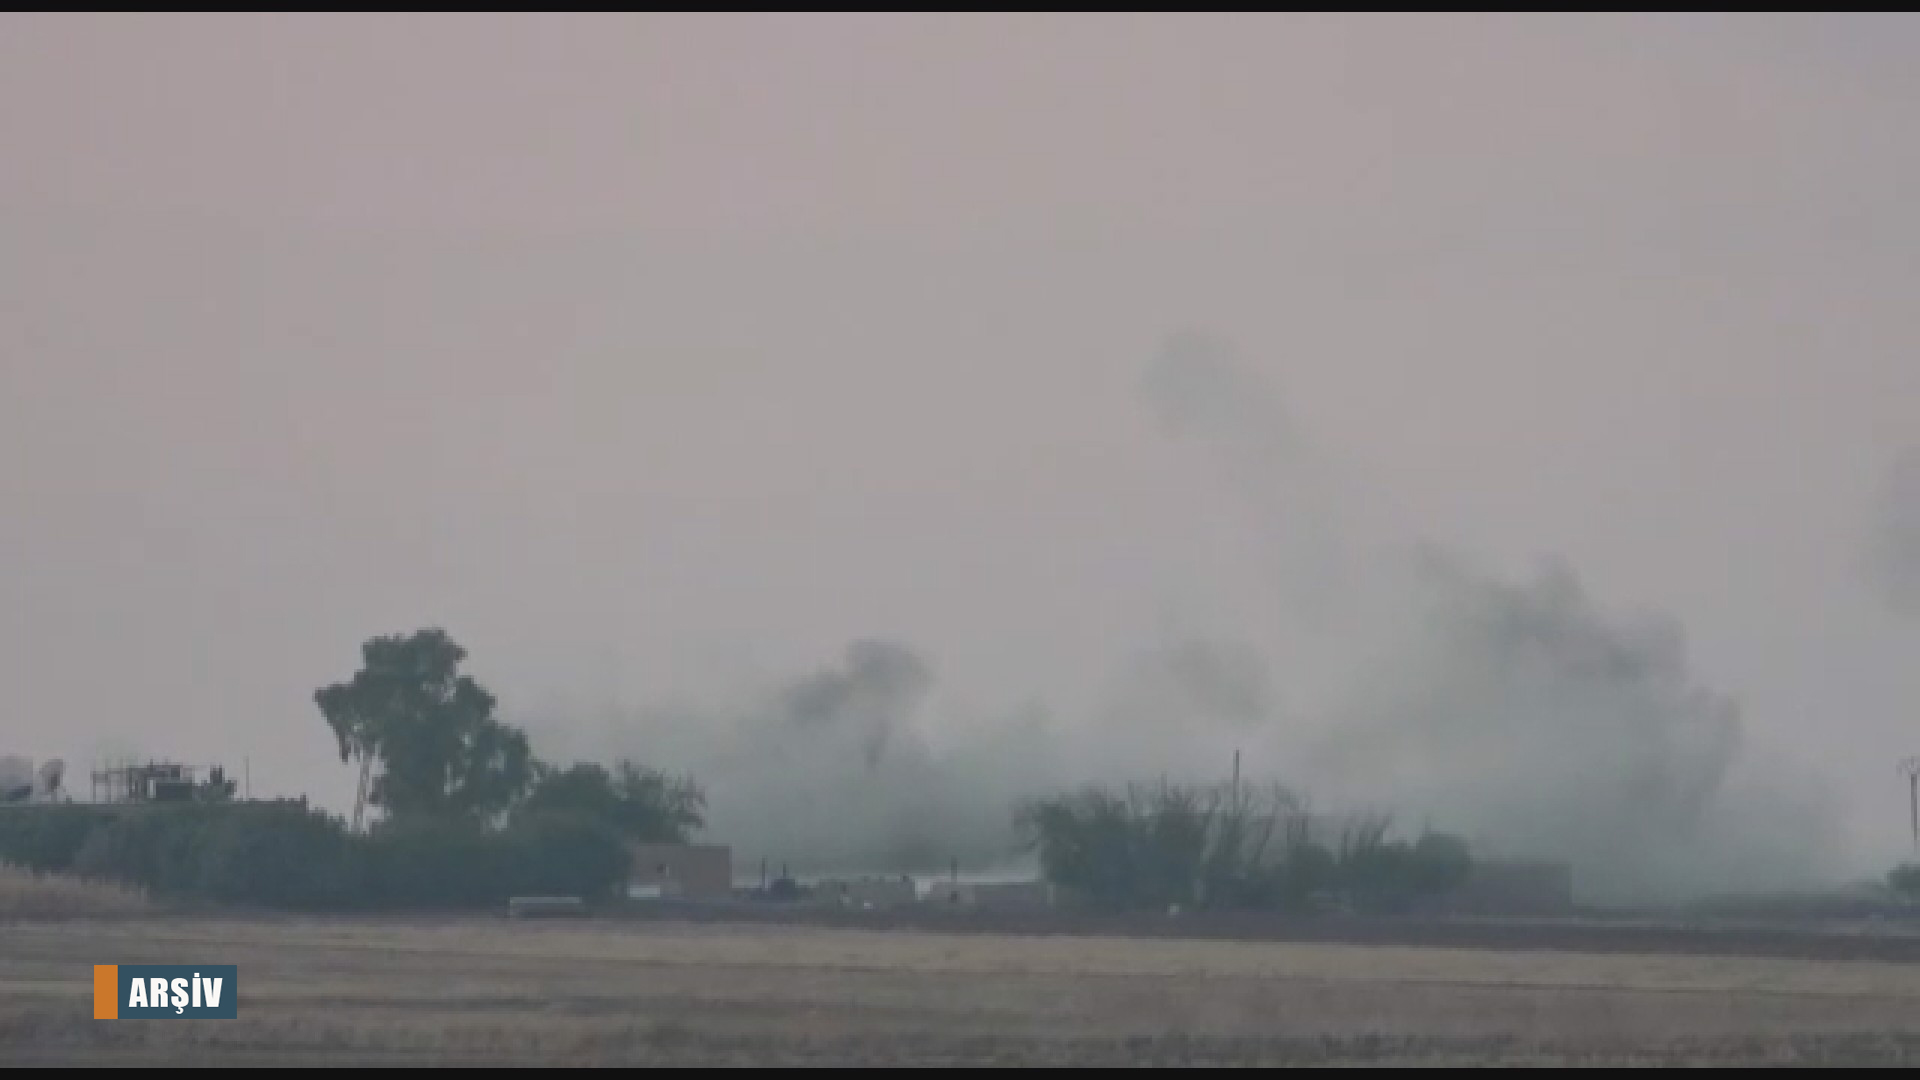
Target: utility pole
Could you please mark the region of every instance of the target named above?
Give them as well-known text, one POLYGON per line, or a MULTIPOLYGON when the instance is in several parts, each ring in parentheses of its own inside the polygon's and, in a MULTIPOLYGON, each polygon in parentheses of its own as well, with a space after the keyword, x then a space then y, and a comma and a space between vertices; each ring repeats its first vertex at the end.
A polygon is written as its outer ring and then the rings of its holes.
POLYGON ((1917 855, 1920 855, 1920 756, 1906 758, 1900 765, 1900 772, 1909 780, 1910 800, 1910 817, 1914 849, 1917 855))
POLYGON ((1240 750, 1236 748, 1233 758, 1232 778, 1230 786, 1230 805, 1237 810, 1238 806, 1238 792, 1240 772, 1240 750))

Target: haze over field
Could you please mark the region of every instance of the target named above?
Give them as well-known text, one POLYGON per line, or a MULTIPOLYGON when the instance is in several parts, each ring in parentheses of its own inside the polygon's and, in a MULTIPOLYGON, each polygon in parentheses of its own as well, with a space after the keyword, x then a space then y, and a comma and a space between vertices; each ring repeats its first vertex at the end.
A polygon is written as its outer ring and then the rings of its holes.
POLYGON ((1920 24, 1911 17, 67 16, 0 15, 0 672, 13 692, 2 752, 70 760, 131 751, 249 766, 254 795, 301 792, 345 810, 354 786, 310 695, 352 671, 364 637, 441 624, 548 758, 633 753, 707 782, 712 832, 750 858, 991 862, 1020 793, 1090 778, 1174 776, 1283 778, 1325 805, 1382 807, 1515 853, 1555 850, 1621 895, 1879 875, 1910 843, 1897 759, 1920 751, 1920 503, 1919 224, 1906 206, 1920 174, 1920 24))

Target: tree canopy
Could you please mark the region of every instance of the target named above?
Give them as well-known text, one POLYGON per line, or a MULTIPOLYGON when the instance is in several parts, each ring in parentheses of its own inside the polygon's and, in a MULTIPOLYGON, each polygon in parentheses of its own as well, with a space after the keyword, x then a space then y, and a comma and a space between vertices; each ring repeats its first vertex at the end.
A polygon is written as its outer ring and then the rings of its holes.
POLYGON ((376 636, 363 644, 361 669, 349 680, 318 689, 314 699, 338 741, 342 760, 359 759, 365 799, 394 817, 418 815, 492 821, 508 810, 529 787, 534 766, 525 734, 494 719, 495 697, 459 669, 467 654, 443 629, 427 628, 408 635, 376 636), (379 771, 366 780, 375 763, 379 771))
POLYGON ((1920 900, 1920 862, 1901 864, 1893 869, 1888 876, 1889 886, 1895 894, 1905 898, 1920 900))
POLYGON ((683 843, 704 825, 705 793, 691 777, 672 776, 622 759, 615 774, 596 763, 577 763, 565 770, 541 765, 530 793, 516 814, 570 813, 605 822, 628 839, 644 842, 683 843))
POLYGON ((1412 843, 1388 840, 1386 818, 1363 819, 1346 827, 1334 848, 1314 840, 1302 802, 1279 785, 1264 795, 1245 793, 1236 786, 1211 789, 1163 784, 1156 788, 1129 787, 1122 792, 1096 786, 1026 803, 1016 820, 1028 846, 1038 854, 1044 876, 1084 904, 1112 909, 1164 909, 1168 907, 1300 909, 1317 896, 1336 897, 1357 908, 1395 911, 1458 888, 1473 869, 1469 849, 1458 837, 1428 831, 1412 843))

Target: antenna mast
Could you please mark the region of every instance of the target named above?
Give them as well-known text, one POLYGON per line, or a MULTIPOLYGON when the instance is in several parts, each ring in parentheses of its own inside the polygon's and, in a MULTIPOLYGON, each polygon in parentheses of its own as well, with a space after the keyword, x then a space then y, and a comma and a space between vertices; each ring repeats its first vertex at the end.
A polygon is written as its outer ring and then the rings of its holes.
POLYGON ((1910 817, 1915 854, 1920 854, 1920 756, 1907 758, 1900 763, 1900 772, 1909 780, 1910 802, 1910 817))

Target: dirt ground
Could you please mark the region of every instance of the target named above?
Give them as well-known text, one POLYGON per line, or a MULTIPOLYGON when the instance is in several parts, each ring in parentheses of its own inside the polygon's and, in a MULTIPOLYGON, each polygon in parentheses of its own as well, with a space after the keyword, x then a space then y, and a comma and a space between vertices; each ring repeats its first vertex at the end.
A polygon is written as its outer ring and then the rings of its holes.
POLYGON ((521 922, 479 917, 417 921, 156 919, 0 923, 0 1064, 634 1064, 747 1065, 1796 1064, 1891 1065, 1920 1063, 1920 964, 1853 959, 1424 948, 1328 943, 1027 936, 646 921, 521 922), (92 963, 237 963, 239 1018, 231 1021, 92 1021, 92 963))

